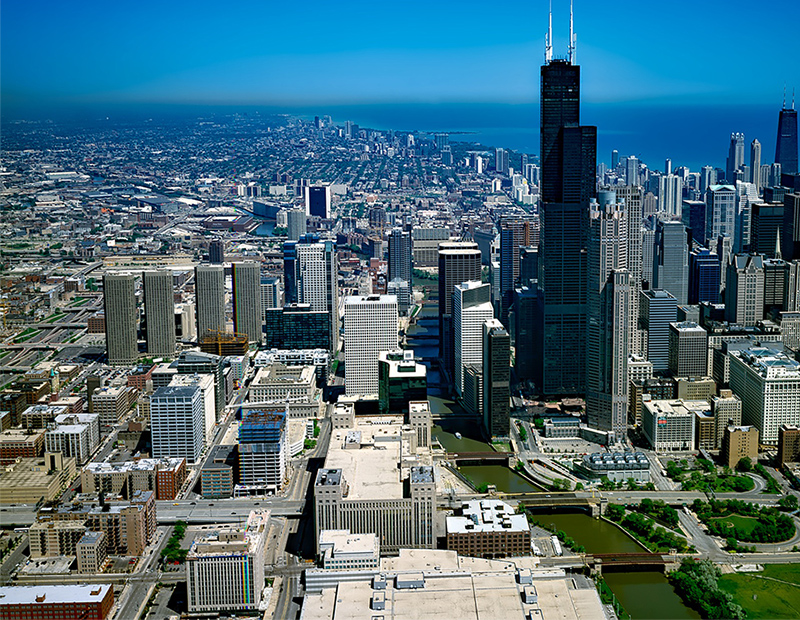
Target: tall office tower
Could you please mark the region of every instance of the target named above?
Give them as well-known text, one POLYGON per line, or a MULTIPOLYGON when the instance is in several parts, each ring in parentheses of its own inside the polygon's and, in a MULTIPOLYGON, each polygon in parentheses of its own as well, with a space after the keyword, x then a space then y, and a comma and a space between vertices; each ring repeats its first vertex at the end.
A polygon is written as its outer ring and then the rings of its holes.
POLYGON ((610 168, 612 171, 616 169, 619 164, 619 153, 617 149, 613 149, 611 153, 611 164, 610 168))
POLYGON ((510 420, 509 416, 510 406, 510 336, 498 319, 491 319, 483 324, 483 419, 486 430, 493 437, 505 437, 509 436, 510 420))
POLYGON ((639 176, 639 160, 634 156, 630 156, 627 158, 626 171, 626 185, 640 185, 639 176))
POLYGON ((782 255, 780 233, 784 216, 784 205, 780 203, 773 203, 757 202, 751 205, 751 224, 750 249, 752 253, 762 254, 767 257, 774 258, 782 255))
POLYGON ((649 287, 653 286, 655 247, 655 230, 652 222, 648 222, 648 224, 642 227, 642 281, 647 283, 649 287))
POLYGON ((531 286, 531 281, 538 281, 539 273, 539 254, 538 247, 532 246, 520 248, 520 268, 519 281, 521 286, 531 286))
POLYGON ((784 209, 783 220, 783 225, 781 231, 781 254, 783 259, 790 261, 800 259, 800 192, 785 194, 783 200, 784 209))
POLYGON ((173 274, 169 271, 144 271, 143 276, 143 285, 146 322, 146 337, 147 353, 153 356, 161 356, 172 357, 175 353, 175 310, 173 280, 173 274))
POLYGON ((706 213, 705 222, 706 226, 705 235, 706 240, 715 240, 721 235, 725 235, 734 240, 738 198, 735 185, 710 185, 705 193, 706 213))
POLYGON ((755 185, 759 193, 760 193, 762 187, 761 176, 761 143, 756 139, 754 139, 751 144, 750 169, 751 177, 749 181, 755 185))
POLYGON ((627 219, 627 233, 628 237, 627 260, 627 268, 630 274, 629 319, 630 323, 629 332, 629 355, 641 355, 641 344, 640 339, 636 337, 638 324, 639 302, 639 295, 642 286, 643 272, 643 241, 642 218, 642 197, 643 191, 641 187, 627 186, 614 187, 618 201, 624 202, 627 219))
POLYGON ((658 190, 659 212, 674 216, 681 217, 681 211, 683 187, 683 181, 681 177, 669 174, 660 176, 658 180, 658 190))
POLYGON ((665 161, 664 173, 667 175, 671 175, 672 173, 672 160, 668 157, 665 161))
POLYGON ((748 252, 751 240, 752 205, 759 201, 758 193, 754 184, 736 181, 737 201, 736 218, 734 240, 734 250, 738 253, 748 252))
POLYGON ((258 611, 264 586, 264 551, 269 531, 269 510, 250 512, 245 524, 219 526, 211 531, 207 529, 192 543, 186 558, 187 603, 189 612, 209 612, 216 613, 221 610, 258 611))
POLYGON ((797 112, 794 107, 794 94, 791 109, 786 108, 785 97, 783 107, 779 114, 779 119, 776 146, 775 162, 781 166, 782 173, 798 173, 798 131, 797 112))
POLYGON ((704 302, 719 303, 720 293, 720 271, 721 267, 719 257, 714 253, 705 248, 700 248, 690 254, 688 303, 694 305, 704 302))
POLYGON ((226 332, 225 301, 225 279, 224 268, 220 265, 198 265, 195 269, 195 289, 196 299, 197 333, 198 340, 202 340, 210 332, 226 332))
POLYGON ((337 350, 339 345, 338 284, 338 267, 334 241, 328 240, 321 241, 318 236, 309 234, 301 237, 298 242, 288 242, 284 244, 285 304, 300 303, 309 304, 313 312, 327 312, 330 316, 330 334, 328 347, 333 351, 337 350))
POLYGON ((172 457, 185 457, 188 463, 194 463, 200 456, 204 443, 204 405, 202 391, 199 384, 192 386, 168 386, 158 388, 150 398, 150 424, 153 458, 172 457))
POLYGON ((764 309, 764 316, 769 317, 774 313, 780 312, 784 310, 784 304, 786 300, 786 288, 789 277, 789 264, 780 259, 773 259, 763 258, 764 276, 764 291, 763 295, 764 309))
POLYGON ((266 317, 266 311, 270 309, 279 308, 283 307, 283 294, 281 286, 281 282, 279 277, 261 277, 261 300, 262 316, 265 321, 266 317))
POLYGON ((398 305, 396 296, 380 295, 368 296, 349 296, 345 298, 344 305, 345 373, 345 389, 347 395, 359 395, 378 394, 379 390, 378 358, 380 352, 398 349, 398 305))
POLYGON ((688 321, 671 323, 669 329, 669 371, 675 377, 707 377, 708 333, 696 323, 688 321))
POLYGON ((764 270, 763 257, 755 255, 736 254, 732 256, 727 266, 725 296, 725 321, 751 327, 764 318, 764 270))
POLYGON ((657 372, 664 372, 668 370, 669 364, 669 324, 675 322, 677 317, 677 303, 675 298, 667 291, 656 289, 652 289, 641 292, 640 319, 641 328, 647 332, 648 352, 648 359, 653 365, 653 370, 657 372))
POLYGON ((587 347, 586 353, 587 415, 589 426, 613 433, 614 441, 624 441, 627 427, 626 418, 628 386, 627 367, 630 331, 630 273, 627 269, 628 235, 628 221, 624 203, 618 202, 614 191, 600 191, 597 202, 591 201, 587 269, 587 347))
POLYGON ((501 148, 495 148, 495 169, 497 173, 503 174, 507 175, 509 170, 509 156, 508 152, 501 148))
POLYGON ((438 254, 439 270, 438 290, 439 296, 440 355, 443 369, 451 380, 454 376, 454 347, 452 325, 452 306, 453 292, 456 285, 468 281, 481 281, 481 254, 477 244, 473 242, 441 242, 439 246, 438 254))
POLYGON ((699 190, 704 196, 706 191, 710 186, 717 184, 717 178, 716 169, 711 166, 705 166, 701 168, 700 177, 700 185, 699 190))
POLYGON ((232 267, 234 331, 247 336, 249 342, 261 343, 263 339, 262 320, 263 310, 262 310, 260 265, 252 260, 247 262, 233 262, 232 267))
POLYGON ((744 163, 744 157, 745 149, 743 133, 732 133, 730 141, 729 152, 726 163, 726 181, 729 183, 734 183, 736 179, 735 174, 741 167, 744 163))
POLYGON ((307 216, 305 210, 301 209, 291 209, 287 211, 287 239, 290 241, 298 241, 302 235, 307 234, 307 216))
POLYGON ((224 247, 224 241, 220 239, 214 239, 209 244, 209 262, 213 264, 221 264, 225 262, 224 247))
POLYGON ((786 312, 796 312, 800 311, 800 261, 795 261, 787 262, 786 276, 785 297, 783 307, 786 312))
POLYGON ((514 316, 515 356, 515 369, 516 377, 520 382, 532 381, 541 376, 541 358, 537 355, 541 348, 540 342, 542 331, 540 323, 539 302, 539 288, 534 285, 526 286, 516 289, 515 293, 514 316))
POLYGON ((107 357, 109 365, 130 365, 135 363, 138 357, 137 334, 137 309, 135 287, 135 276, 131 274, 121 275, 107 273, 103 277, 103 292, 107 357))
POLYGON ((489 283, 483 284, 478 281, 469 281, 455 286, 453 294, 453 309, 452 313, 454 340, 454 381, 457 394, 462 397, 464 386, 464 367, 470 364, 482 364, 483 324, 494 317, 493 308, 491 301, 491 287, 489 283))
POLYGON ((325 219, 330 218, 331 198, 331 189, 329 185, 321 186, 307 186, 305 189, 305 205, 306 215, 315 216, 325 219))
POLYGON ((706 206, 704 201, 700 200, 683 200, 681 212, 681 220, 687 228, 691 230, 692 240, 696 241, 700 246, 706 244, 705 233, 705 224, 706 206))
POLYGON ((546 64, 541 68, 540 149, 542 166, 541 207, 541 234, 540 245, 542 278, 539 284, 543 292, 542 305, 543 334, 541 355, 543 362, 542 379, 538 383, 542 392, 549 394, 580 393, 585 390, 586 248, 589 200, 596 196, 596 127, 580 126, 580 67, 572 62, 574 54, 567 60, 553 59, 551 51, 546 56, 546 64))
POLYGON ((530 245, 531 221, 515 218, 503 218, 498 224, 500 239, 500 319, 506 326, 508 322, 508 313, 513 301, 514 288, 519 278, 520 272, 520 253, 521 247, 530 245))
POLYGON ((654 263, 654 287, 669 291, 676 299, 678 304, 686 304, 688 299, 688 260, 689 248, 685 226, 679 221, 665 221, 659 220, 656 227, 656 237, 654 263))
POLYGON ((726 287, 727 266, 733 253, 732 248, 732 238, 726 235, 722 235, 716 238, 715 251, 720 261, 720 293, 722 293, 726 287))
POLYGON ((276 495, 283 487, 289 462, 289 453, 286 412, 282 410, 271 410, 249 409, 243 411, 238 435, 239 445, 239 462, 241 483, 249 488, 254 494, 265 495, 269 492, 276 495))
POLYGON ((398 278, 411 284, 413 271, 413 251, 411 233, 398 228, 394 228, 390 233, 388 237, 388 245, 389 261, 388 268, 390 281, 398 278))

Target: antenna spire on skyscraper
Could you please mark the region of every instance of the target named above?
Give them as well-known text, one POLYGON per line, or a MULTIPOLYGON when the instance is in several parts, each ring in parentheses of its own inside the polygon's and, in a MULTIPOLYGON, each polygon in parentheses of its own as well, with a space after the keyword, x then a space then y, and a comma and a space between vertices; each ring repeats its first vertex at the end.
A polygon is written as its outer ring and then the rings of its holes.
POLYGON ((575 44, 576 38, 574 33, 573 22, 573 2, 574 1, 570 0, 570 26, 569 33, 568 56, 569 63, 574 65, 575 59, 576 46, 575 44))
POLYGON ((545 41, 545 62, 548 63, 552 60, 552 0, 550 0, 549 22, 549 26, 545 41))

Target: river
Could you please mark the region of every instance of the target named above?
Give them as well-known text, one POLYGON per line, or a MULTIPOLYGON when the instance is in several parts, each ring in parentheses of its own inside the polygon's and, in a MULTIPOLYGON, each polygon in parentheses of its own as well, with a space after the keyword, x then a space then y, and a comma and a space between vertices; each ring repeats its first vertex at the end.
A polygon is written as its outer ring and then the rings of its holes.
MULTIPOLYGON (((692 620, 701 618, 700 614, 685 606, 662 572, 644 571, 642 572, 610 572, 604 573, 605 580, 624 608, 636 620, 692 620)), ((583 545, 589 553, 620 553, 641 552, 643 549, 618 528, 600 519, 594 519, 584 513, 556 513, 542 512, 536 516, 545 525, 551 524, 565 532, 579 544, 583 545)))

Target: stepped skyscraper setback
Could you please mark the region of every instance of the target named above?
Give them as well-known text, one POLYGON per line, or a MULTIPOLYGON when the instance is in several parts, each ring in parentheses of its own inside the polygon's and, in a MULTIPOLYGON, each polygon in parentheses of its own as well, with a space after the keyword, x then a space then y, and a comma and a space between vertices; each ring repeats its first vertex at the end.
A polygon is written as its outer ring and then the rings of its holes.
POLYGON ((542 169, 541 207, 542 314, 544 333, 541 355, 543 360, 542 376, 537 382, 545 394, 583 393, 585 386, 586 282, 586 241, 588 226, 589 200, 596 196, 596 126, 580 126, 580 67, 574 63, 575 51, 571 25, 569 52, 567 60, 552 58, 552 25, 546 44, 545 64, 541 68, 540 148, 542 169))

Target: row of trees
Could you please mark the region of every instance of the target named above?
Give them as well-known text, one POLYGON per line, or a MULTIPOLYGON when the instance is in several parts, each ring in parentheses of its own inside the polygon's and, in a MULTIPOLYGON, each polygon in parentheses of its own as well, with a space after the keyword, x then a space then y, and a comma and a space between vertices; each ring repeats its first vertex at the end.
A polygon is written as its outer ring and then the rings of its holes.
POLYGON ((605 511, 605 516, 609 519, 618 523, 652 551, 661 552, 666 552, 673 548, 682 551, 688 550, 689 546, 686 539, 669 530, 656 526, 654 520, 644 515, 634 512, 627 513, 624 506, 616 504, 610 504, 605 511))

